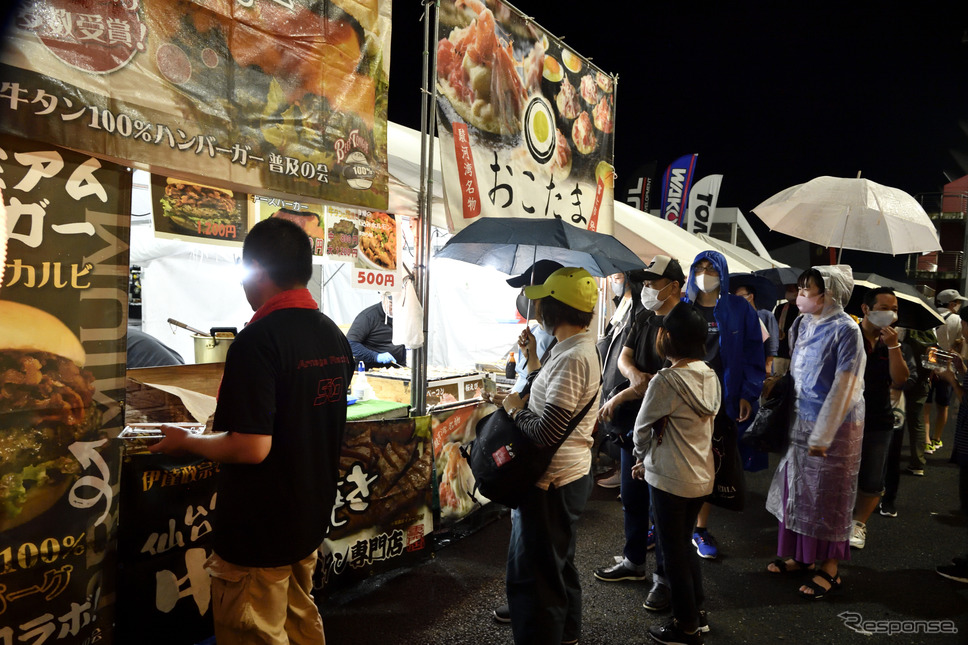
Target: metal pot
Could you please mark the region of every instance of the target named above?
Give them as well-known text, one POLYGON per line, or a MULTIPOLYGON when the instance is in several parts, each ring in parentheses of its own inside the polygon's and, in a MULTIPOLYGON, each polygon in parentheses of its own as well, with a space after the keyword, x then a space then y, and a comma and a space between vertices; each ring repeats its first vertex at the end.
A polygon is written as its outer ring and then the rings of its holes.
POLYGON ((210 335, 193 334, 195 363, 213 363, 224 362, 229 348, 236 334, 236 328, 212 328, 210 335))
POLYGON ((227 354, 228 348, 234 340, 238 329, 234 327, 214 327, 207 333, 169 317, 168 322, 193 332, 195 363, 213 363, 224 362, 227 354))

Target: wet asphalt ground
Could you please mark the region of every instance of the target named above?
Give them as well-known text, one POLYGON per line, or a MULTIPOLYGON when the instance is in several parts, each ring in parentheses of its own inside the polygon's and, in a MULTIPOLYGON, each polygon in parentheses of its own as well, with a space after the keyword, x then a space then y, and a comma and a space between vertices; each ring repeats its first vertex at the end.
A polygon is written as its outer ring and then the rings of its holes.
MULTIPOLYGON (((845 587, 821 600, 805 600, 796 593, 803 578, 766 573, 766 565, 775 557, 777 522, 764 508, 766 493, 779 456, 772 455, 770 469, 747 475, 747 504, 743 513, 713 509, 709 528, 720 544, 720 558, 702 563, 710 632, 704 636, 706 644, 761 643, 879 643, 900 644, 968 643, 968 585, 937 576, 934 567, 968 551, 968 521, 958 512, 957 467, 949 462, 956 410, 953 406, 943 449, 930 457, 924 478, 902 472, 895 519, 881 516, 875 511, 869 522, 866 549, 852 551, 852 559, 840 568, 845 587), (864 626, 870 634, 855 632, 864 626)), ((350 589, 335 592, 320 602, 329 645, 512 644, 511 627, 493 622, 491 609, 505 603, 503 578, 510 523, 506 511, 474 534, 437 549, 432 558, 420 564, 372 578, 350 589)), ((654 613, 642 608, 649 582, 602 583, 593 577, 594 569, 611 564, 623 545, 622 512, 616 489, 608 490, 596 486, 579 524, 576 562, 583 577, 583 645, 649 643, 648 626, 668 619, 670 612, 654 613)))

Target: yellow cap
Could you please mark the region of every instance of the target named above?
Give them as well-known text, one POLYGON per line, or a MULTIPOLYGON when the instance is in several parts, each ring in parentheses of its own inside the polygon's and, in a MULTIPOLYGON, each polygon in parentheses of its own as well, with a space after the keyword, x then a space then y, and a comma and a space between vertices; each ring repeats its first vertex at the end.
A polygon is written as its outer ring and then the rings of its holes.
POLYGON ((573 267, 564 267, 551 274, 542 285, 525 286, 525 295, 532 300, 536 300, 549 296, 580 311, 589 313, 594 311, 598 295, 597 284, 589 272, 585 269, 573 267))

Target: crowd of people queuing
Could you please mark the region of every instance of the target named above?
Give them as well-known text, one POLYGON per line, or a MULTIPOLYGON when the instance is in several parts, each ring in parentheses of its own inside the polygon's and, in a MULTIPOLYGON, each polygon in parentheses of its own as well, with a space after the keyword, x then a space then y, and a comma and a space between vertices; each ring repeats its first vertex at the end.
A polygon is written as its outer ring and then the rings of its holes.
MULTIPOLYGON (((774 472, 765 507, 778 519, 777 559, 763 565, 770 574, 797 581, 792 587, 806 600, 819 600, 844 586, 839 566, 867 544, 867 519, 874 513, 895 518, 904 426, 911 442, 907 472, 924 475, 924 454, 940 447, 940 428, 932 435, 930 402, 937 406, 936 423, 943 427, 949 401, 968 389, 968 371, 959 352, 968 333, 968 311, 960 310, 965 298, 952 289, 938 293, 937 303, 946 323, 936 331, 898 328, 898 297, 888 286, 864 291, 859 320, 844 311, 855 285, 849 265, 818 266, 803 272, 774 309, 757 305, 757 282, 739 275, 732 281, 724 256, 707 250, 693 260, 686 275, 677 259, 659 255, 646 269, 610 277, 616 307, 598 347, 603 369, 595 436, 587 419, 570 445, 612 449, 618 468, 598 479, 605 488, 617 485, 623 506, 624 540, 620 557, 593 572, 601 582, 648 581, 643 607, 656 612, 671 610, 673 617, 649 628, 650 637, 658 643, 701 643, 710 626, 705 610, 700 558, 717 558, 718 546, 710 531, 709 497, 714 485, 713 432, 717 422, 737 423, 740 436, 756 415, 765 378, 792 376, 793 412, 788 431, 788 447, 774 472), (922 359, 935 346, 953 352, 950 367, 931 370, 922 359), (647 553, 656 554, 650 577, 647 553)), ((495 610, 497 620, 511 623, 516 643, 575 643, 580 635, 581 591, 574 566, 575 525, 590 489, 590 473, 578 474, 593 458, 584 447, 551 467, 533 493, 533 500, 513 512, 507 579, 508 605, 495 610), (576 468, 563 474, 565 463, 576 468)), ((522 288, 522 294, 537 300, 528 313, 545 335, 569 339, 576 357, 563 362, 552 351, 537 361, 533 330, 521 333, 522 379, 535 369, 544 386, 529 396, 509 395, 503 405, 536 442, 550 443, 598 386, 587 347, 574 339, 592 335, 587 326, 594 302, 565 304, 588 314, 587 318, 549 320, 545 313, 555 301, 572 297, 564 286, 578 271, 564 267, 546 280, 559 286, 522 288), (549 382, 568 383, 550 399, 549 382)), ((959 409, 954 457, 961 465, 960 493, 963 510, 968 509, 968 410, 959 409)), ((940 575, 968 583, 968 559, 959 557, 936 569, 940 575)), ((768 467, 767 454, 741 445, 743 468, 750 472, 768 467)), ((508 281, 514 287, 538 280, 536 271, 508 281)))
MULTIPOLYGON (((576 644, 581 637, 582 593, 575 555, 579 520, 592 489, 598 450, 614 454, 625 521, 622 555, 593 573, 601 582, 650 581, 643 607, 656 612, 671 609, 673 617, 648 629, 658 643, 702 643, 711 626, 705 610, 701 558, 717 558, 719 549, 710 531, 710 498, 715 482, 714 432, 721 424, 738 426, 738 437, 756 416, 765 378, 790 372, 794 402, 787 448, 773 476, 765 507, 778 519, 777 558, 763 566, 778 578, 800 572, 799 595, 817 601, 844 585, 839 566, 867 542, 867 518, 875 512, 894 518, 902 445, 896 411, 905 410, 911 445, 908 472, 924 474, 924 454, 941 446, 941 430, 930 425, 932 401, 942 425, 952 396, 960 400, 968 384, 968 370, 960 353, 968 332, 967 300, 953 290, 940 292, 937 302, 945 323, 936 330, 897 329, 899 300, 889 287, 866 291, 859 323, 843 310, 855 285, 849 265, 808 268, 772 312, 756 305, 756 281, 730 275, 725 257, 707 250, 692 260, 687 276, 678 260, 660 254, 644 269, 610 278, 616 306, 603 340, 591 332, 599 286, 587 270, 543 260, 506 282, 519 290, 518 310, 528 323, 518 338, 517 381, 507 394, 486 397, 501 405, 526 439, 554 451, 549 466, 512 513, 505 582, 508 605, 495 609, 495 619, 510 624, 516 644, 576 644), (933 367, 927 360, 939 346, 951 364, 933 367), (650 550, 656 554, 651 578, 646 559, 650 550)), ((390 347, 368 348, 344 336, 305 289, 312 267, 306 233, 286 220, 270 219, 253 226, 243 245, 244 291, 255 314, 229 351, 211 436, 190 435, 177 426, 163 426, 166 437, 150 449, 166 454, 194 453, 222 463, 213 555, 208 559, 216 636, 219 642, 326 642, 310 579, 333 499, 346 412, 345 389, 357 360, 403 363, 390 347), (318 396, 320 379, 336 384, 324 401, 318 396), (252 514, 252 502, 267 497, 277 502, 252 514)), ((960 406, 954 439, 962 508, 968 513, 968 406, 960 406)), ((968 556, 936 568, 941 576, 968 583, 968 556)), ((767 455, 744 446, 741 464, 748 471, 767 468, 767 455)), ((373 321, 385 323, 393 313, 385 302, 371 312, 373 321)))

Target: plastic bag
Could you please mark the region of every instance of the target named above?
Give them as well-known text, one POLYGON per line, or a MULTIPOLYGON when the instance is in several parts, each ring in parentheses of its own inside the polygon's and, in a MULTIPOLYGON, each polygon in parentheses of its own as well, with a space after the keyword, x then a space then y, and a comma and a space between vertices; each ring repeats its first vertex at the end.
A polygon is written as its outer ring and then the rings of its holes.
POLYGON ((396 345, 403 345, 409 349, 421 348, 424 344, 423 319, 423 308, 416 294, 412 280, 408 278, 404 282, 399 309, 394 313, 393 324, 392 343, 396 345))

